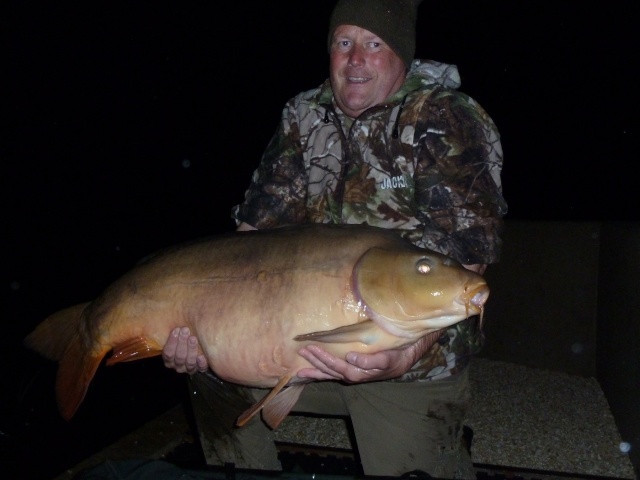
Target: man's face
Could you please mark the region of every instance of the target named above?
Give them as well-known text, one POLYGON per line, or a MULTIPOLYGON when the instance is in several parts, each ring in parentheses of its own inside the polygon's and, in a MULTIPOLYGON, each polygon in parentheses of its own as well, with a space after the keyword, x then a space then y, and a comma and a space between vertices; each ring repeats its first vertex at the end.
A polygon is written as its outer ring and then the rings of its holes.
POLYGON ((367 30, 353 25, 340 25, 334 30, 330 51, 330 76, 332 87, 336 101, 340 109, 350 117, 355 118, 365 110, 381 103, 400 88, 406 77, 406 67, 398 55, 379 37, 367 30))

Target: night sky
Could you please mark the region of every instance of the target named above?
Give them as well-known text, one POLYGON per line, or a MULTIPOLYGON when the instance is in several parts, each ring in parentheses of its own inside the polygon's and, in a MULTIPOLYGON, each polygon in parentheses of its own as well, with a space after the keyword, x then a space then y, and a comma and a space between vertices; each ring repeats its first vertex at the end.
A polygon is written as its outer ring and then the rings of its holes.
MULTIPOLYGON (((49 478, 179 401, 185 380, 152 360, 99 373, 82 410, 70 424, 58 419, 53 396, 54 365, 21 348, 22 338, 40 321, 56 310, 91 299, 145 255, 171 244, 234 229, 229 209, 241 201, 250 176, 276 126, 284 103, 298 92, 318 86, 327 76, 326 32, 333 1, 274 1, 264 2, 4 2, 0 12, 9 34, 3 50, 2 103, 6 119, 2 144, 2 270, 3 374, 0 434, 2 458, 12 458, 30 473, 23 478, 49 478)), ((638 134, 638 34, 632 1, 596 2, 476 1, 442 2, 424 1, 419 12, 417 56, 459 65, 463 91, 476 99, 491 115, 502 133, 505 162, 503 174, 504 191, 510 210, 506 220, 639 221, 636 176, 638 157, 634 141, 638 134)))

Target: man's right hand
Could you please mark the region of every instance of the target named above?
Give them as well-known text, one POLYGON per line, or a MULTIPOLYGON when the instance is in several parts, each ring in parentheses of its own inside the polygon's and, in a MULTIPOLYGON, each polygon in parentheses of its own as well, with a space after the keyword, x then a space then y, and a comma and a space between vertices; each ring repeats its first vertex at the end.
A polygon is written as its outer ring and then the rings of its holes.
POLYGON ((191 335, 189 327, 177 327, 171 332, 167 341, 163 349, 162 356, 165 366, 175 370, 179 373, 186 373, 193 374, 197 372, 205 372, 208 368, 208 364, 206 358, 200 349, 197 337, 191 335))

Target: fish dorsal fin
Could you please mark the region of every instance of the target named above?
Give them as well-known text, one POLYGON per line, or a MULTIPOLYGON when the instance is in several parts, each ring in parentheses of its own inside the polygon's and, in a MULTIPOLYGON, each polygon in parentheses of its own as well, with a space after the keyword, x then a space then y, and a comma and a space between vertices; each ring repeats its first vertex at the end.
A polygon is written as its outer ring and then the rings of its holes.
POLYGON ((279 393, 287 384, 293 376, 289 374, 282 377, 276 385, 272 388, 268 394, 240 415, 236 422, 236 426, 243 426, 279 393))
POLYGON ((348 325, 331 330, 314 332, 306 334, 298 335, 293 340, 300 341, 311 340, 326 343, 343 343, 360 342, 369 345, 374 344, 377 340, 382 332, 380 328, 371 319, 354 324, 348 325))
POLYGON ((305 387, 305 384, 297 384, 284 389, 271 401, 265 406, 262 412, 262 416, 265 422, 273 429, 277 428, 282 421, 284 420, 295 405, 305 387))
POLYGON ((162 348, 155 341, 151 341, 144 337, 137 337, 120 344, 114 346, 112 356, 107 360, 106 364, 110 366, 117 363, 149 358, 160 355, 162 352, 162 348))

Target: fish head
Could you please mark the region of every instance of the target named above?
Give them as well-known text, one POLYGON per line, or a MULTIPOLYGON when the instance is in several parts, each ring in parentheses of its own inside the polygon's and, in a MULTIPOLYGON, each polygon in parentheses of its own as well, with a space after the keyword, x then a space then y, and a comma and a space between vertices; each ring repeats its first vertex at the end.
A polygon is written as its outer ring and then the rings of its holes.
POLYGON ((387 248, 373 247, 363 254, 355 265, 352 280, 353 291, 368 317, 388 332, 401 337, 416 338, 452 325, 473 315, 480 314, 482 319, 485 304, 489 296, 489 288, 484 278, 477 273, 467 269, 457 261, 442 254, 410 245, 406 248, 387 248))

